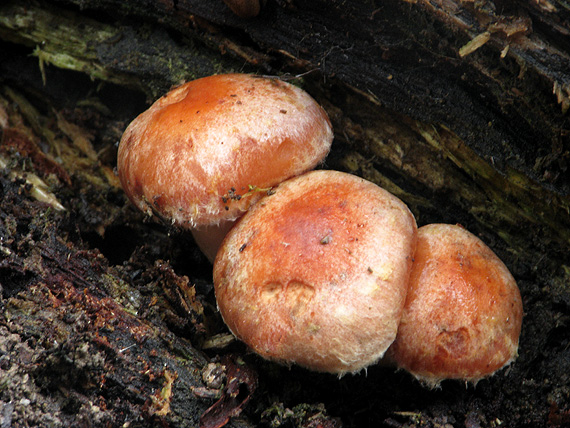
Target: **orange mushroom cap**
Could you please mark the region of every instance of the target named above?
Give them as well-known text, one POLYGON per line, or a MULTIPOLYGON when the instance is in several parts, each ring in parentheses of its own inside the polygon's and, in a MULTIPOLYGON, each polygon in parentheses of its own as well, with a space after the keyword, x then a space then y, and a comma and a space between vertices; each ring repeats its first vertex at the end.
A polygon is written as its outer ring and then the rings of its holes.
POLYGON ((444 379, 459 379, 475 382, 489 375, 516 359, 522 320, 522 302, 520 293, 514 278, 500 259, 478 238, 460 226, 441 224, 432 224, 418 228, 418 241, 410 281, 410 286, 397 338, 387 354, 390 359, 429 386, 436 386, 444 379))
POLYGON ((214 263, 214 284, 219 309, 224 320, 232 332, 263 357, 285 363, 295 363, 314 370, 341 374, 358 371, 378 360, 395 338, 405 299, 416 239, 416 224, 413 216, 403 202, 375 184, 349 174, 333 171, 312 171, 284 182, 276 188, 276 193, 261 200, 242 217, 226 236, 214 263))
POLYGON ((265 0, 224 0, 227 6, 238 16, 244 18, 252 18, 256 16, 260 13, 262 7, 265 3, 265 0))
POLYGON ((118 152, 118 174, 126 194, 137 207, 148 214, 154 214, 178 226, 189 229, 216 226, 236 219, 264 194, 262 190, 276 185, 286 179, 312 169, 325 158, 330 148, 333 136, 330 122, 324 110, 303 90, 280 80, 241 74, 228 74, 207 77, 192 81, 175 88, 158 100, 128 126, 121 140, 118 152))

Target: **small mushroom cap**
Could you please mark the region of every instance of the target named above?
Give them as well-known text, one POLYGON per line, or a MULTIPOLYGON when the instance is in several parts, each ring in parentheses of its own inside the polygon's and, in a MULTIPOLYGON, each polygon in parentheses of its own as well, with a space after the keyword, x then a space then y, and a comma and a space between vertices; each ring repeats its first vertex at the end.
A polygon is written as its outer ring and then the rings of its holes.
POLYGON ((158 100, 130 124, 122 137, 118 152, 118 173, 123 187, 130 200, 140 209, 149 214, 154 214, 178 226, 186 228, 215 225, 223 221, 236 219, 264 194, 263 190, 313 168, 324 159, 329 150, 333 137, 330 122, 324 110, 304 91, 283 81, 242 74, 226 74, 198 79, 177 87, 158 100))
POLYGON ((358 371, 380 359, 395 338, 405 299, 416 239, 416 224, 413 216, 403 202, 375 184, 349 174, 333 171, 313 171, 287 181, 276 187, 276 193, 261 200, 243 216, 225 238, 214 263, 214 283, 219 310, 230 330, 261 356, 284 363, 295 363, 313 370, 341 374, 358 371))
POLYGON ((400 367, 410 372, 426 384, 433 387, 438 385, 442 379, 458 379, 475 382, 489 375, 516 359, 522 320, 522 302, 520 292, 512 275, 496 254, 478 238, 458 225, 431 224, 418 229, 418 240, 406 303, 397 338, 386 354, 400 367))
POLYGON ((265 0, 224 0, 227 6, 238 16, 244 18, 252 18, 256 16, 260 13, 262 6, 265 4, 265 0))

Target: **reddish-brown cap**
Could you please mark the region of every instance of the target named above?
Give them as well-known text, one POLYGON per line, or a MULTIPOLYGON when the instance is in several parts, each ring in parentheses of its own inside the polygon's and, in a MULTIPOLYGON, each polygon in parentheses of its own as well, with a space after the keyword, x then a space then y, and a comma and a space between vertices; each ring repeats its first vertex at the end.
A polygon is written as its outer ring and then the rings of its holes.
POLYGON ((178 226, 189 228, 214 225, 224 221, 236 219, 264 194, 262 190, 276 185, 286 179, 314 168, 328 153, 332 139, 331 125, 325 111, 303 90, 279 80, 240 74, 227 74, 202 78, 179 86, 158 100, 128 126, 121 140, 118 153, 118 174, 125 192, 137 207, 148 214, 152 213, 178 226))
POLYGON ((234 13, 240 17, 245 18, 253 18, 259 14, 266 1, 264 0, 224 0, 224 1, 234 13))
POLYGON ((440 224, 432 224, 418 228, 418 240, 407 299, 397 338, 388 351, 389 358, 430 386, 436 386, 444 379, 458 379, 475 382, 493 373, 516 359, 522 320, 522 304, 520 292, 514 279, 502 261, 478 238, 460 226, 440 224))
POLYGON ((214 265, 214 283, 219 309, 224 320, 232 332, 263 357, 285 363, 295 363, 314 370, 341 374, 357 371, 377 361, 395 338, 405 299, 416 239, 416 224, 413 216, 402 201, 376 185, 353 175, 332 171, 313 171, 287 181, 276 187, 276 193, 261 200, 243 216, 225 238, 214 265))

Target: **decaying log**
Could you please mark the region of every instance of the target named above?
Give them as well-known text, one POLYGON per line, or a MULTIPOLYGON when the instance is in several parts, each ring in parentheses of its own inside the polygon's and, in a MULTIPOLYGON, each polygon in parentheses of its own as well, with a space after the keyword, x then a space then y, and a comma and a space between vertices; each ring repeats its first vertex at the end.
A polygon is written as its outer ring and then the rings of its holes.
POLYGON ((197 426, 206 409, 224 396, 225 374, 240 372, 222 368, 222 356, 229 355, 259 380, 231 378, 238 395, 230 424, 244 426, 564 426, 570 418, 570 364, 568 324, 570 312, 570 9, 562 0, 476 1, 429 0, 343 1, 267 0, 257 17, 244 19, 233 14, 223 1, 54 0, 50 1, 5 1, 0 7, 0 272, 0 426, 197 426), (420 225, 433 222, 460 223, 483 238, 505 261, 520 285, 525 309, 520 355, 515 365, 472 388, 450 382, 437 391, 426 390, 405 374, 377 366, 366 375, 337 378, 276 366, 250 355, 240 343, 224 344, 226 331, 216 312, 209 265, 186 235, 146 220, 127 203, 114 173, 116 145, 127 123, 170 87, 186 80, 225 71, 254 72, 289 79, 302 86, 325 107, 335 127, 335 141, 325 167, 353 172, 381 185, 407 202, 420 225))

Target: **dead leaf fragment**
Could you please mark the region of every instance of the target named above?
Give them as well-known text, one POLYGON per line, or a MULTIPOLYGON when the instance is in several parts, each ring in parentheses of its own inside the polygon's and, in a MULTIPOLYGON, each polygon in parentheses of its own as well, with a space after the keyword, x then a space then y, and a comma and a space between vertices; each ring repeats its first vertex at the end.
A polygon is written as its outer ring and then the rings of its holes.
POLYGON ((204 412, 200 419, 200 428, 219 428, 228 423, 231 417, 238 416, 246 406, 257 386, 257 374, 253 369, 249 367, 238 357, 234 355, 229 355, 222 358, 222 363, 226 368, 226 374, 227 382, 220 399, 204 412))
POLYGON ((462 47, 459 51, 459 56, 464 57, 474 52, 485 44, 489 41, 491 37, 491 33, 489 31, 485 31, 475 37, 462 47))

